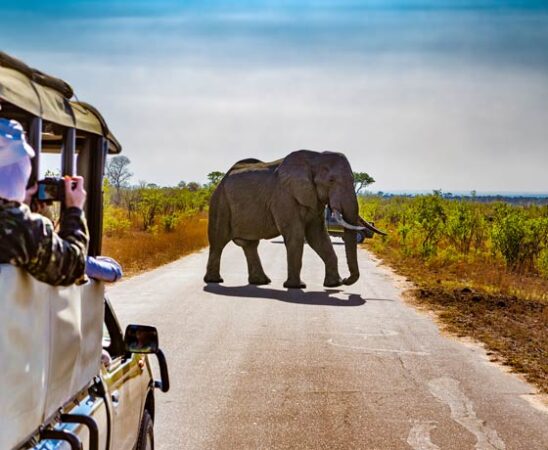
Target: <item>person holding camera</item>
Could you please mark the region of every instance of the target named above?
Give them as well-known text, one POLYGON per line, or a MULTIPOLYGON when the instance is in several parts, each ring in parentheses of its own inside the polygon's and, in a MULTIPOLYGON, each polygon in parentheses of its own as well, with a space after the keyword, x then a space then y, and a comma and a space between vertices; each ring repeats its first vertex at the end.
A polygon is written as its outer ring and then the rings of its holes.
POLYGON ((33 213, 23 201, 36 193, 37 185, 27 190, 27 186, 31 172, 31 159, 36 154, 27 142, 22 127, 17 121, 0 118, 0 263, 9 263, 23 268, 38 280, 55 286, 59 285, 66 286, 85 281, 86 258, 89 236, 83 210, 86 198, 82 177, 67 177, 63 180, 64 204, 61 215, 58 232, 55 232, 52 222, 42 215, 33 213))

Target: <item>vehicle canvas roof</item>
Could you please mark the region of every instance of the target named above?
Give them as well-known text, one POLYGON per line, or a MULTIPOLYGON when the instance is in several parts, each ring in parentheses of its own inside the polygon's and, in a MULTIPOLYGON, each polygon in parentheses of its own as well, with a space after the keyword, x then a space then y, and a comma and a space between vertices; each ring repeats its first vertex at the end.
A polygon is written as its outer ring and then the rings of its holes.
POLYGON ((121 152, 121 145, 109 129, 104 119, 97 109, 87 103, 73 100, 74 92, 71 86, 67 82, 30 67, 21 61, 5 53, 0 51, 0 99, 12 104, 25 111, 52 123, 66 127, 73 127, 78 130, 107 137, 109 144, 109 153, 116 154, 121 152))

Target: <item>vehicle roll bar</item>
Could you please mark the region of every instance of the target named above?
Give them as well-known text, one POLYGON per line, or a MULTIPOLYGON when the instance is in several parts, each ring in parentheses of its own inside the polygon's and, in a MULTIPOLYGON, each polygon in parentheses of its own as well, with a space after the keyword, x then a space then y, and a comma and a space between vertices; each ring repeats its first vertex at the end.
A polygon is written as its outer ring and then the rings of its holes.
POLYGON ((62 414, 60 418, 62 423, 76 423, 84 425, 88 428, 89 432, 89 450, 99 450, 99 431, 98 426, 93 417, 76 414, 62 414))
POLYGON ((40 432, 40 441, 45 440, 59 440, 67 442, 70 446, 71 450, 83 450, 82 443, 78 437, 72 433, 65 430, 54 430, 48 429, 40 432))

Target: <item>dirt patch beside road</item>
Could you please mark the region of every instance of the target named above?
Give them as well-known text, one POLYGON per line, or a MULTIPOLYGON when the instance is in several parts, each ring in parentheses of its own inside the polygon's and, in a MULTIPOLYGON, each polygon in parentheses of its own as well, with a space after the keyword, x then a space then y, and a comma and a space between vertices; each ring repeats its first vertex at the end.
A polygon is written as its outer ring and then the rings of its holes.
POLYGON ((483 343, 491 360, 506 365, 513 371, 523 374, 526 380, 536 385, 541 393, 548 394, 548 289, 547 280, 522 274, 513 273, 494 264, 489 266, 484 260, 473 260, 467 264, 463 261, 451 263, 429 263, 417 257, 406 256, 387 247, 383 250, 369 249, 385 264, 406 281, 401 287, 409 292, 407 299, 417 307, 433 311, 441 325, 449 332, 461 337, 471 337, 483 343))
POLYGON ((492 295, 472 290, 468 288, 452 289, 423 287, 410 290, 419 306, 426 306, 435 311, 447 330, 461 337, 470 336, 484 343, 491 359, 510 366, 513 370, 523 373, 527 380, 537 385, 542 393, 548 393, 548 305, 544 301, 524 299, 514 296, 492 295))

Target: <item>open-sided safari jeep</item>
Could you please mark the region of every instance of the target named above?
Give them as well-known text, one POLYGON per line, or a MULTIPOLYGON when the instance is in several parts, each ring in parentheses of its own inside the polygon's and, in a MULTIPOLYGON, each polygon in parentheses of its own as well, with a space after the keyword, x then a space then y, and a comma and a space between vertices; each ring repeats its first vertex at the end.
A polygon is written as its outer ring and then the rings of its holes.
MULTIPOLYGON (((111 305, 105 297, 104 283, 92 280, 81 286, 53 287, 40 282, 21 269, 4 263, 0 267, 0 357, 2 372, 0 387, 0 449, 18 449, 22 448, 53 449, 62 448, 100 450, 153 449, 154 389, 168 390, 169 384, 166 361, 158 345, 157 332, 153 327, 130 325, 123 334, 111 305), (162 381, 154 381, 148 358, 149 353, 157 354, 162 381)), ((121 148, 98 111, 88 104, 72 100, 73 89, 63 81, 46 75, 5 54, 0 52, 0 117, 18 120, 23 126, 36 153, 33 163, 33 178, 38 176, 41 153, 56 153, 60 155, 62 175, 83 175, 88 196, 86 212, 90 233, 89 255, 95 256, 101 253, 102 217, 102 183, 106 155, 120 153, 121 148)))

